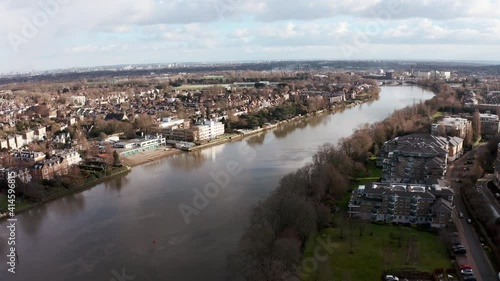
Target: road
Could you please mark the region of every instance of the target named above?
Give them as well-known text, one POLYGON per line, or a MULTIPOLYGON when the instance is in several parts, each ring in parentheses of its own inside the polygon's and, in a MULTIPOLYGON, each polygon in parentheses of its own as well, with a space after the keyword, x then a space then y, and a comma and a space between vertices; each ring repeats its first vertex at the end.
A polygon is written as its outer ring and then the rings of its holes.
POLYGON ((487 281, 498 281, 496 274, 490 263, 490 262, 483 249, 472 224, 467 223, 468 215, 462 199, 461 197, 460 188, 474 188, 472 187, 466 187, 459 183, 455 182, 455 179, 460 178, 464 172, 464 168, 468 157, 473 156, 474 151, 470 151, 450 165, 446 176, 455 191, 454 201, 455 205, 455 210, 454 221, 458 230, 461 241, 468 251, 467 256, 458 258, 457 261, 459 264, 470 264, 472 267, 478 280, 487 281), (459 218, 458 214, 461 212, 464 214, 464 218, 459 218))
POLYGON ((498 201, 489 189, 488 186, 494 179, 494 175, 490 174, 482 178, 477 181, 476 186, 478 190, 488 202, 492 208, 492 212, 493 212, 495 216, 500 217, 500 204, 498 201))

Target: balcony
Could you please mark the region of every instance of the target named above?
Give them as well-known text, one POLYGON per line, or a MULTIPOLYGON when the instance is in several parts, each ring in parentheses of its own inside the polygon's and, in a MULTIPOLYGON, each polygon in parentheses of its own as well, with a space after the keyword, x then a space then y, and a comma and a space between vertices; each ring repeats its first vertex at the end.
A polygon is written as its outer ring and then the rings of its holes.
POLYGON ((415 216, 417 215, 417 211, 415 210, 410 210, 410 216, 414 217, 415 216))
POLYGON ((388 209, 387 213, 391 215, 394 215, 395 212, 394 209, 388 209))
POLYGON ((394 202, 389 202, 388 205, 389 210, 390 209, 394 209, 395 208, 395 204, 397 203, 394 202))

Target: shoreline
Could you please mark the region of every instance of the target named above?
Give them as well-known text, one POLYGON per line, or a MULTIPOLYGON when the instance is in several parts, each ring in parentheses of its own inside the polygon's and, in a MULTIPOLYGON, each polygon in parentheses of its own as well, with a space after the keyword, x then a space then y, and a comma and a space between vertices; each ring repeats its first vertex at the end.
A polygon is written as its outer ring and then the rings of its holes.
MULTIPOLYGON (((82 184, 73 188, 63 191, 59 193, 49 195, 47 198, 39 202, 32 202, 26 205, 21 208, 16 208, 14 211, 15 215, 14 217, 22 213, 30 210, 36 207, 44 205, 49 202, 62 198, 66 196, 79 193, 95 187, 100 184, 107 180, 111 179, 122 174, 130 172, 132 167, 124 166, 122 168, 109 175, 106 175, 101 178, 91 181, 82 184)), ((0 215, 0 222, 9 218, 8 211, 5 213, 0 215)))
MULTIPOLYGON (((16 216, 21 213, 31 210, 35 207, 44 205, 44 204, 64 197, 70 195, 85 191, 95 187, 105 181, 122 174, 130 172, 132 168, 150 163, 183 153, 188 153, 194 151, 198 151, 207 148, 235 141, 241 141, 248 137, 261 133, 266 132, 288 123, 304 120, 317 116, 334 114, 340 111, 360 105, 374 100, 377 98, 372 98, 368 100, 358 101, 348 104, 343 104, 342 106, 319 110, 305 115, 296 116, 289 119, 283 120, 271 125, 271 126, 246 131, 243 133, 236 134, 212 141, 204 144, 198 145, 186 151, 175 148, 170 148, 163 146, 145 153, 141 152, 135 155, 136 157, 140 155, 147 156, 139 160, 131 159, 122 159, 123 164, 123 168, 112 174, 104 176, 91 182, 87 182, 79 186, 57 194, 52 195, 40 202, 35 202, 25 206, 19 210, 16 210, 16 216)), ((8 215, 2 216, 0 215, 0 221, 8 219, 8 215)))

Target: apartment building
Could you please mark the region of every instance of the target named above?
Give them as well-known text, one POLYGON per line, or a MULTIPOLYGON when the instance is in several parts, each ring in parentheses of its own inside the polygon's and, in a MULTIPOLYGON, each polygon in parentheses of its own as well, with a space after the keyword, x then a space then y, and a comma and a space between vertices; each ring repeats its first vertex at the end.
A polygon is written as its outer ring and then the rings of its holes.
POLYGON ((219 136, 224 134, 225 131, 224 124, 220 122, 216 122, 211 120, 202 120, 198 125, 194 126, 195 131, 197 131, 197 140, 200 141, 205 141, 215 139, 219 136))
POLYGON ((377 165, 383 168, 382 181, 408 183, 425 183, 439 179, 444 179, 446 171, 449 152, 449 142, 447 138, 435 136, 428 134, 413 134, 405 136, 398 137, 386 142, 380 151, 377 161, 377 165))
POLYGON ((494 114, 486 113, 484 114, 480 114, 481 130, 481 134, 486 138, 490 138, 498 134, 500 126, 499 116, 494 114))
POLYGON ((445 182, 441 182, 433 185, 392 183, 388 182, 373 182, 366 185, 361 185, 353 191, 349 204, 349 209, 348 213, 350 217, 357 217, 368 220, 390 222, 418 224, 429 224, 433 227, 444 227, 452 222, 453 202, 454 191, 447 186, 445 182))
POLYGON ((85 105, 86 101, 86 96, 82 95, 76 95, 68 98, 68 101, 73 104, 75 105, 79 105, 80 106, 85 105))
POLYGON ((446 116, 438 122, 431 125, 431 134, 438 136, 455 136, 464 139, 466 138, 467 134, 471 133, 472 126, 470 121, 464 118, 446 116))

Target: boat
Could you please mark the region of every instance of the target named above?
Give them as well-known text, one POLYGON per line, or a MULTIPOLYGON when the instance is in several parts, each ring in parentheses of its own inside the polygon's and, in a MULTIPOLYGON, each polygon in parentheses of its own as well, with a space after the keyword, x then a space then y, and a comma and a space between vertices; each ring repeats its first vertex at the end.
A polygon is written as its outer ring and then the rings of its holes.
POLYGON ((184 151, 190 151, 191 148, 195 146, 195 144, 190 142, 179 142, 175 144, 176 148, 184 151))

